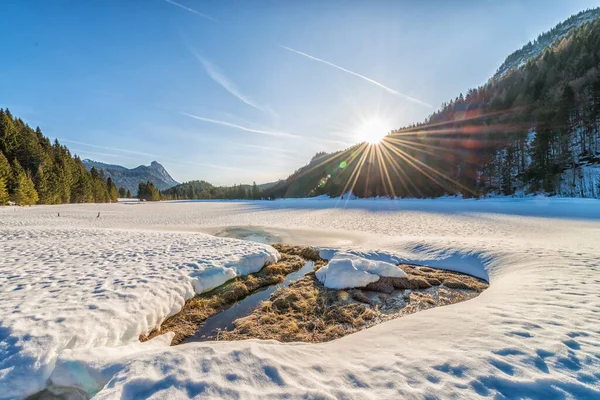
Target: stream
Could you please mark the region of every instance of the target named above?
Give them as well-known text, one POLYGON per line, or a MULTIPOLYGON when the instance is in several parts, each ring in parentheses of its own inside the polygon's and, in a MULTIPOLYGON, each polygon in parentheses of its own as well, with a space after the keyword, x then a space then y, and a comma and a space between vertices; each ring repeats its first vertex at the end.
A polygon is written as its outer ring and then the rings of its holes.
POLYGON ((254 292, 223 311, 210 317, 199 327, 194 336, 187 339, 184 343, 204 341, 211 341, 216 339, 219 331, 224 330, 232 330, 234 326, 233 322, 237 319, 250 315, 260 303, 268 299, 277 289, 287 287, 292 282, 303 277, 307 273, 314 269, 314 262, 308 261, 301 269, 295 272, 288 274, 283 282, 260 289, 254 292))

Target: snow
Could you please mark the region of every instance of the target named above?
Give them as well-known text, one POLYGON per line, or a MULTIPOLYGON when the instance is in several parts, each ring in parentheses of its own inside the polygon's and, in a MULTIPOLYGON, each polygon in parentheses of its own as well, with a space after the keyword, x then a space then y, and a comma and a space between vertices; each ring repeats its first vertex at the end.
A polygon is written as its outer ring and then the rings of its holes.
MULTIPOLYGON (((52 228, 49 222, 45 227, 2 227, 0 238, 0 293, 0 340, 0 397, 12 398, 21 393, 29 394, 42 389, 58 355, 68 348, 112 347, 137 342, 139 335, 155 328, 167 317, 179 311, 186 300, 194 295, 211 289, 238 275, 243 275, 260 270, 264 264, 278 259, 278 253, 269 246, 232 239, 217 238, 204 234, 127 231, 123 230, 79 229, 76 224, 69 228, 52 228)), ((25 218, 13 222, 26 223, 29 212, 5 210, 1 218, 22 214, 25 218)))
MULTIPOLYGON (((343 398, 370 399, 395 398, 592 398, 600 398, 600 245, 600 201, 589 199, 536 198, 516 199, 460 200, 297 200, 254 202, 199 202, 50 206, 0 208, 0 398, 23 397, 49 383, 80 388, 99 399, 170 398, 343 398), (240 259, 263 252, 265 260, 276 255, 268 245, 209 237, 197 232, 205 228, 255 225, 292 234, 295 230, 314 233, 323 244, 322 254, 341 259, 359 258, 386 262, 404 261, 468 271, 489 280, 491 287, 470 301, 420 312, 382 324, 332 342, 315 345, 252 340, 236 342, 193 343, 167 348, 168 336, 141 344, 135 339, 182 304, 185 298, 194 294, 192 273, 218 266, 235 269, 240 259), (342 248, 331 244, 345 241, 342 248)), ((206 273, 203 281, 226 279, 206 273)))
POLYGON ((325 287, 336 289, 342 289, 360 287, 364 287, 370 283, 378 281, 382 277, 390 277, 407 278, 406 273, 393 264, 382 261, 372 261, 362 257, 346 253, 340 253, 335 255, 327 265, 319 269, 316 273, 317 278, 325 287))
POLYGON ((597 198, 600 197, 600 165, 596 164, 592 164, 588 165, 583 165, 575 169, 568 169, 563 172, 560 177, 560 183, 558 191, 561 195, 575 197, 597 198))

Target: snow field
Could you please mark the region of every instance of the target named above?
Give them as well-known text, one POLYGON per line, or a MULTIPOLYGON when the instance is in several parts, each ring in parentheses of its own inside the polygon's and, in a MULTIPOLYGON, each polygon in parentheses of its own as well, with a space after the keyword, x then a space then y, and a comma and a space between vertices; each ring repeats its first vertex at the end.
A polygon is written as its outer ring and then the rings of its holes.
POLYGON ((0 338, 3 344, 0 348, 0 398, 13 398, 21 394, 31 394, 43 388, 58 356, 66 349, 78 348, 113 347, 137 342, 139 335, 157 327, 165 318, 178 312, 186 301, 194 295, 211 289, 236 276, 258 271, 264 264, 278 259, 278 253, 269 246, 201 234, 127 231, 120 230, 81 229, 69 228, 5 228, 1 234, 0 283, 0 338))
MULTIPOLYGON (((25 379, 22 374, 35 372, 48 377, 56 385, 79 387, 98 398, 345 398, 368 399, 407 398, 600 398, 600 201, 535 198, 474 201, 449 199, 431 200, 290 200, 270 202, 201 202, 128 205, 93 205, 0 209, 0 249, 10 256, 1 258, 0 352, 14 356, 0 365, 0 385, 25 379), (87 324, 75 323, 66 329, 62 304, 78 303, 68 297, 87 300, 76 281, 85 276, 43 271, 62 271, 68 265, 80 265, 84 254, 100 246, 85 264, 93 275, 112 268, 125 280, 148 279, 146 271, 119 267, 132 257, 102 259, 101 255, 116 246, 124 254, 141 254, 146 267, 161 277, 146 282, 148 298, 136 296, 120 299, 130 291, 111 282, 114 289, 108 298, 93 297, 99 310, 119 308, 132 311, 126 316, 170 312, 169 297, 174 292, 193 295, 192 282, 179 280, 178 270, 189 276, 194 269, 183 264, 222 251, 211 241, 204 247, 198 245, 203 235, 179 232, 208 227, 258 225, 276 229, 303 229, 355 241, 345 248, 324 248, 320 253, 328 258, 352 259, 352 255, 373 261, 418 263, 470 273, 490 281, 490 288, 470 301, 416 313, 328 343, 313 345, 258 341, 193 343, 167 348, 168 336, 141 344, 135 342, 136 335, 153 323, 127 320, 117 310, 106 313, 76 311, 87 324), (36 288, 15 296, 6 279, 17 273, 19 282, 36 288), (76 280, 58 294, 62 300, 51 301, 51 289, 76 280), (51 352, 56 363, 34 361, 51 352), (102 218, 96 221, 89 217, 102 210, 102 218), (12 316, 13 311, 25 308, 22 316, 12 316), (49 300, 36 303, 35 296, 49 300)), ((216 259, 231 259, 239 254, 237 246, 254 246, 236 241, 229 258, 220 252, 216 259)), ((83 284, 87 291, 96 289, 83 284)))

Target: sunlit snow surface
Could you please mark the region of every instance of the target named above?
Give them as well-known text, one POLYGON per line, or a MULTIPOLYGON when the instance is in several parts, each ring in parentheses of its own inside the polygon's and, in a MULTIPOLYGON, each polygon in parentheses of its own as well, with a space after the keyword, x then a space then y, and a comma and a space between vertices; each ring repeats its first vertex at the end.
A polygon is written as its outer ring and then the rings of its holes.
POLYGON ((0 208, 0 398, 30 394, 44 387, 48 378, 57 386, 76 386, 99 398, 293 398, 471 398, 477 396, 548 398, 600 398, 600 201, 535 198, 510 200, 349 200, 290 200, 270 202, 193 202, 0 208), (246 274, 277 254, 268 246, 200 234, 205 228, 253 225, 279 229, 291 238, 298 231, 298 240, 323 245, 322 254, 331 257, 338 251, 373 260, 415 262, 472 273, 490 280, 491 287, 473 300, 413 314, 328 343, 313 345, 254 341, 201 343, 167 347, 170 337, 159 337, 143 344, 136 343, 136 337, 179 308, 194 292, 194 283, 222 280, 216 269, 246 274), (214 273, 197 276, 209 266, 214 273), (243 260, 240 271, 234 268, 243 260))

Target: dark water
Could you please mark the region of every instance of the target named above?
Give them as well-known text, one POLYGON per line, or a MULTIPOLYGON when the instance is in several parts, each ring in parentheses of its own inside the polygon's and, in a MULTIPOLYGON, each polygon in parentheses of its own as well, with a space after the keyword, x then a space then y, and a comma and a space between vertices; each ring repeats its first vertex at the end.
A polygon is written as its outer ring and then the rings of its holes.
POLYGON ((257 227, 227 227, 213 234, 218 237, 228 237, 257 242, 265 244, 277 243, 281 242, 281 237, 277 233, 268 231, 257 227))
POLYGON ((299 270, 288 275, 284 281, 278 284, 267 287, 255 292, 241 300, 235 303, 229 308, 219 313, 208 318, 198 329, 195 335, 186 340, 185 342, 212 341, 216 339, 219 330, 232 330, 234 327, 233 323, 236 319, 250 315, 260 303, 268 299, 277 289, 287 287, 293 281, 303 277, 307 273, 314 269, 314 263, 310 260, 299 270))

